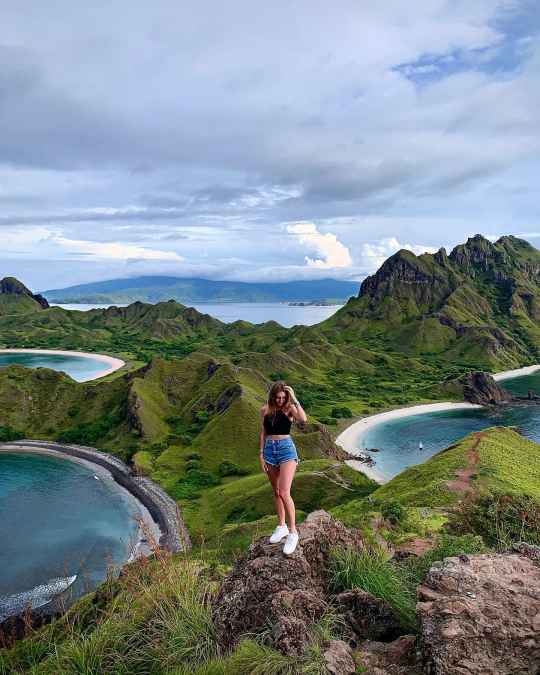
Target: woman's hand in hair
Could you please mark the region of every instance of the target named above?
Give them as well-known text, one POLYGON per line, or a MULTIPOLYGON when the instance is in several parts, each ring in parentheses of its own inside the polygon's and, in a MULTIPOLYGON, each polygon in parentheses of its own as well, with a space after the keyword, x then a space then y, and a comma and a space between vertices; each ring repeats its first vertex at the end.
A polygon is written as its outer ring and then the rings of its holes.
POLYGON ((294 391, 292 387, 288 385, 285 385, 284 387, 286 391, 288 391, 291 401, 291 403, 295 404, 297 403, 297 399, 294 391))

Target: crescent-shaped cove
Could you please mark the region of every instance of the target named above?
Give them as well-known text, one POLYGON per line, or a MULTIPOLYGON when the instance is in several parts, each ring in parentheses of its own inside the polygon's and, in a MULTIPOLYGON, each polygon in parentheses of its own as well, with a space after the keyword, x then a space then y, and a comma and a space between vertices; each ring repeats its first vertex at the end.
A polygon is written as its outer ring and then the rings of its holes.
MULTIPOLYGON (((370 465, 360 460, 346 460, 349 465, 363 472, 380 483, 386 482, 410 466, 424 462, 432 456, 472 432, 495 426, 515 426, 525 437, 540 443, 540 405, 530 404, 512 404, 491 408, 486 408, 468 403, 443 402, 396 409, 367 417, 354 422, 337 437, 336 442, 352 454, 371 457, 375 464, 370 465)), ((495 374, 494 378, 506 389, 515 395, 525 396, 531 390, 540 396, 540 366, 531 366, 526 368, 495 374)))
POLYGON ((106 376, 125 366, 125 362, 118 358, 103 354, 75 351, 61 350, 11 348, 9 349, 0 349, 0 368, 15 364, 31 368, 45 367, 64 372, 78 382, 85 382, 106 376))

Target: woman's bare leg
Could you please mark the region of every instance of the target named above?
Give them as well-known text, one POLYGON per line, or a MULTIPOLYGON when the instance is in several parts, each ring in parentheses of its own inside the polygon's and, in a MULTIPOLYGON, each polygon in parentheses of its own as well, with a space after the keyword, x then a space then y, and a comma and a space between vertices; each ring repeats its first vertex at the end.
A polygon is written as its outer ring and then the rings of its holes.
POLYGON ((278 484, 280 473, 280 467, 267 464, 268 469, 267 474, 272 486, 274 497, 275 506, 280 526, 285 524, 285 506, 279 494, 278 488, 278 484))
POLYGON ((295 516, 295 507, 294 502, 290 494, 290 490, 297 466, 297 463, 294 459, 281 464, 278 477, 277 486, 277 492, 285 508, 285 510, 289 524, 289 529, 292 533, 296 531, 295 516))

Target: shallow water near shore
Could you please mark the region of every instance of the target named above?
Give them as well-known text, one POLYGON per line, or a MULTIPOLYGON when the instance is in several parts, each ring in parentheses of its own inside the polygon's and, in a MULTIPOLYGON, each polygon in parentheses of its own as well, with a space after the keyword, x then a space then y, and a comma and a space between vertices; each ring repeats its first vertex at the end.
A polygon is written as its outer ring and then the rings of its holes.
POLYGON ((137 538, 139 511, 136 504, 109 478, 102 475, 98 477, 90 468, 61 458, 31 453, 0 452, 0 619, 21 611, 30 602, 33 607, 43 606, 57 593, 68 588, 67 594, 72 600, 91 589, 106 578, 109 565, 117 565, 126 561, 137 538))
MULTIPOLYGON (((389 480, 411 465, 418 464, 472 432, 495 426, 516 426, 521 433, 528 438, 540 443, 540 405, 525 405, 505 406, 495 410, 483 408, 442 411, 412 415, 383 422, 368 429, 357 438, 357 449, 369 454, 375 461, 375 468, 385 480, 389 480), (371 452, 375 448, 379 452, 371 452)), ((502 386, 514 394, 524 396, 531 390, 540 395, 540 371, 530 375, 522 376, 500 382, 502 386)))
POLYGON ((64 372, 75 380, 79 382, 87 381, 92 379, 105 370, 106 366, 103 361, 89 357, 54 354, 20 353, 6 353, 0 355, 0 368, 15 364, 21 365, 30 368, 45 367, 64 372))

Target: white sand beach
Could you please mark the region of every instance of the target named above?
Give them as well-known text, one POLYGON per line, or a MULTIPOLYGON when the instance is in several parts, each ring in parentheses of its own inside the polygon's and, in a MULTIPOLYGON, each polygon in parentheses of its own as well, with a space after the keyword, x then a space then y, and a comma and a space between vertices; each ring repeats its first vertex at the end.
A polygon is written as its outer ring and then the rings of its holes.
MULTIPOLYGON (((358 446, 358 438, 369 429, 382 423, 395 419, 416 415, 451 410, 482 408, 482 406, 465 402, 442 402, 438 403, 423 404, 396 409, 365 417, 347 427, 334 441, 352 455, 357 455, 362 451, 358 446)), ((376 465, 370 466, 363 462, 356 460, 347 460, 347 464, 356 470, 360 471, 381 484, 389 480, 378 470, 376 465)))
POLYGON ((64 350, 35 349, 29 348, 8 348, 6 349, 0 349, 0 354, 13 353, 32 353, 42 355, 46 354, 55 355, 59 355, 69 357, 82 357, 91 358, 95 360, 103 362, 107 366, 89 379, 97 379, 105 376, 121 368, 126 365, 124 361, 118 358, 98 353, 64 350))
POLYGON ((540 364, 536 364, 538 365, 534 365, 512 370, 505 371, 493 374, 493 378, 497 381, 502 381, 504 380, 531 374, 539 370, 540 370, 540 364))
MULTIPOLYGON (((369 429, 379 424, 398 418, 442 411, 479 408, 483 406, 464 402, 441 402, 439 403, 423 404, 396 409, 365 417, 353 423, 337 436, 335 442, 351 454, 357 455, 362 451, 358 446, 358 439, 369 429)), ((383 483, 387 480, 376 465, 370 466, 357 460, 347 460, 347 464, 353 468, 362 472, 379 483, 383 483)), ((535 365, 493 374, 493 378, 498 381, 531 374, 540 369, 540 365, 535 365)))

